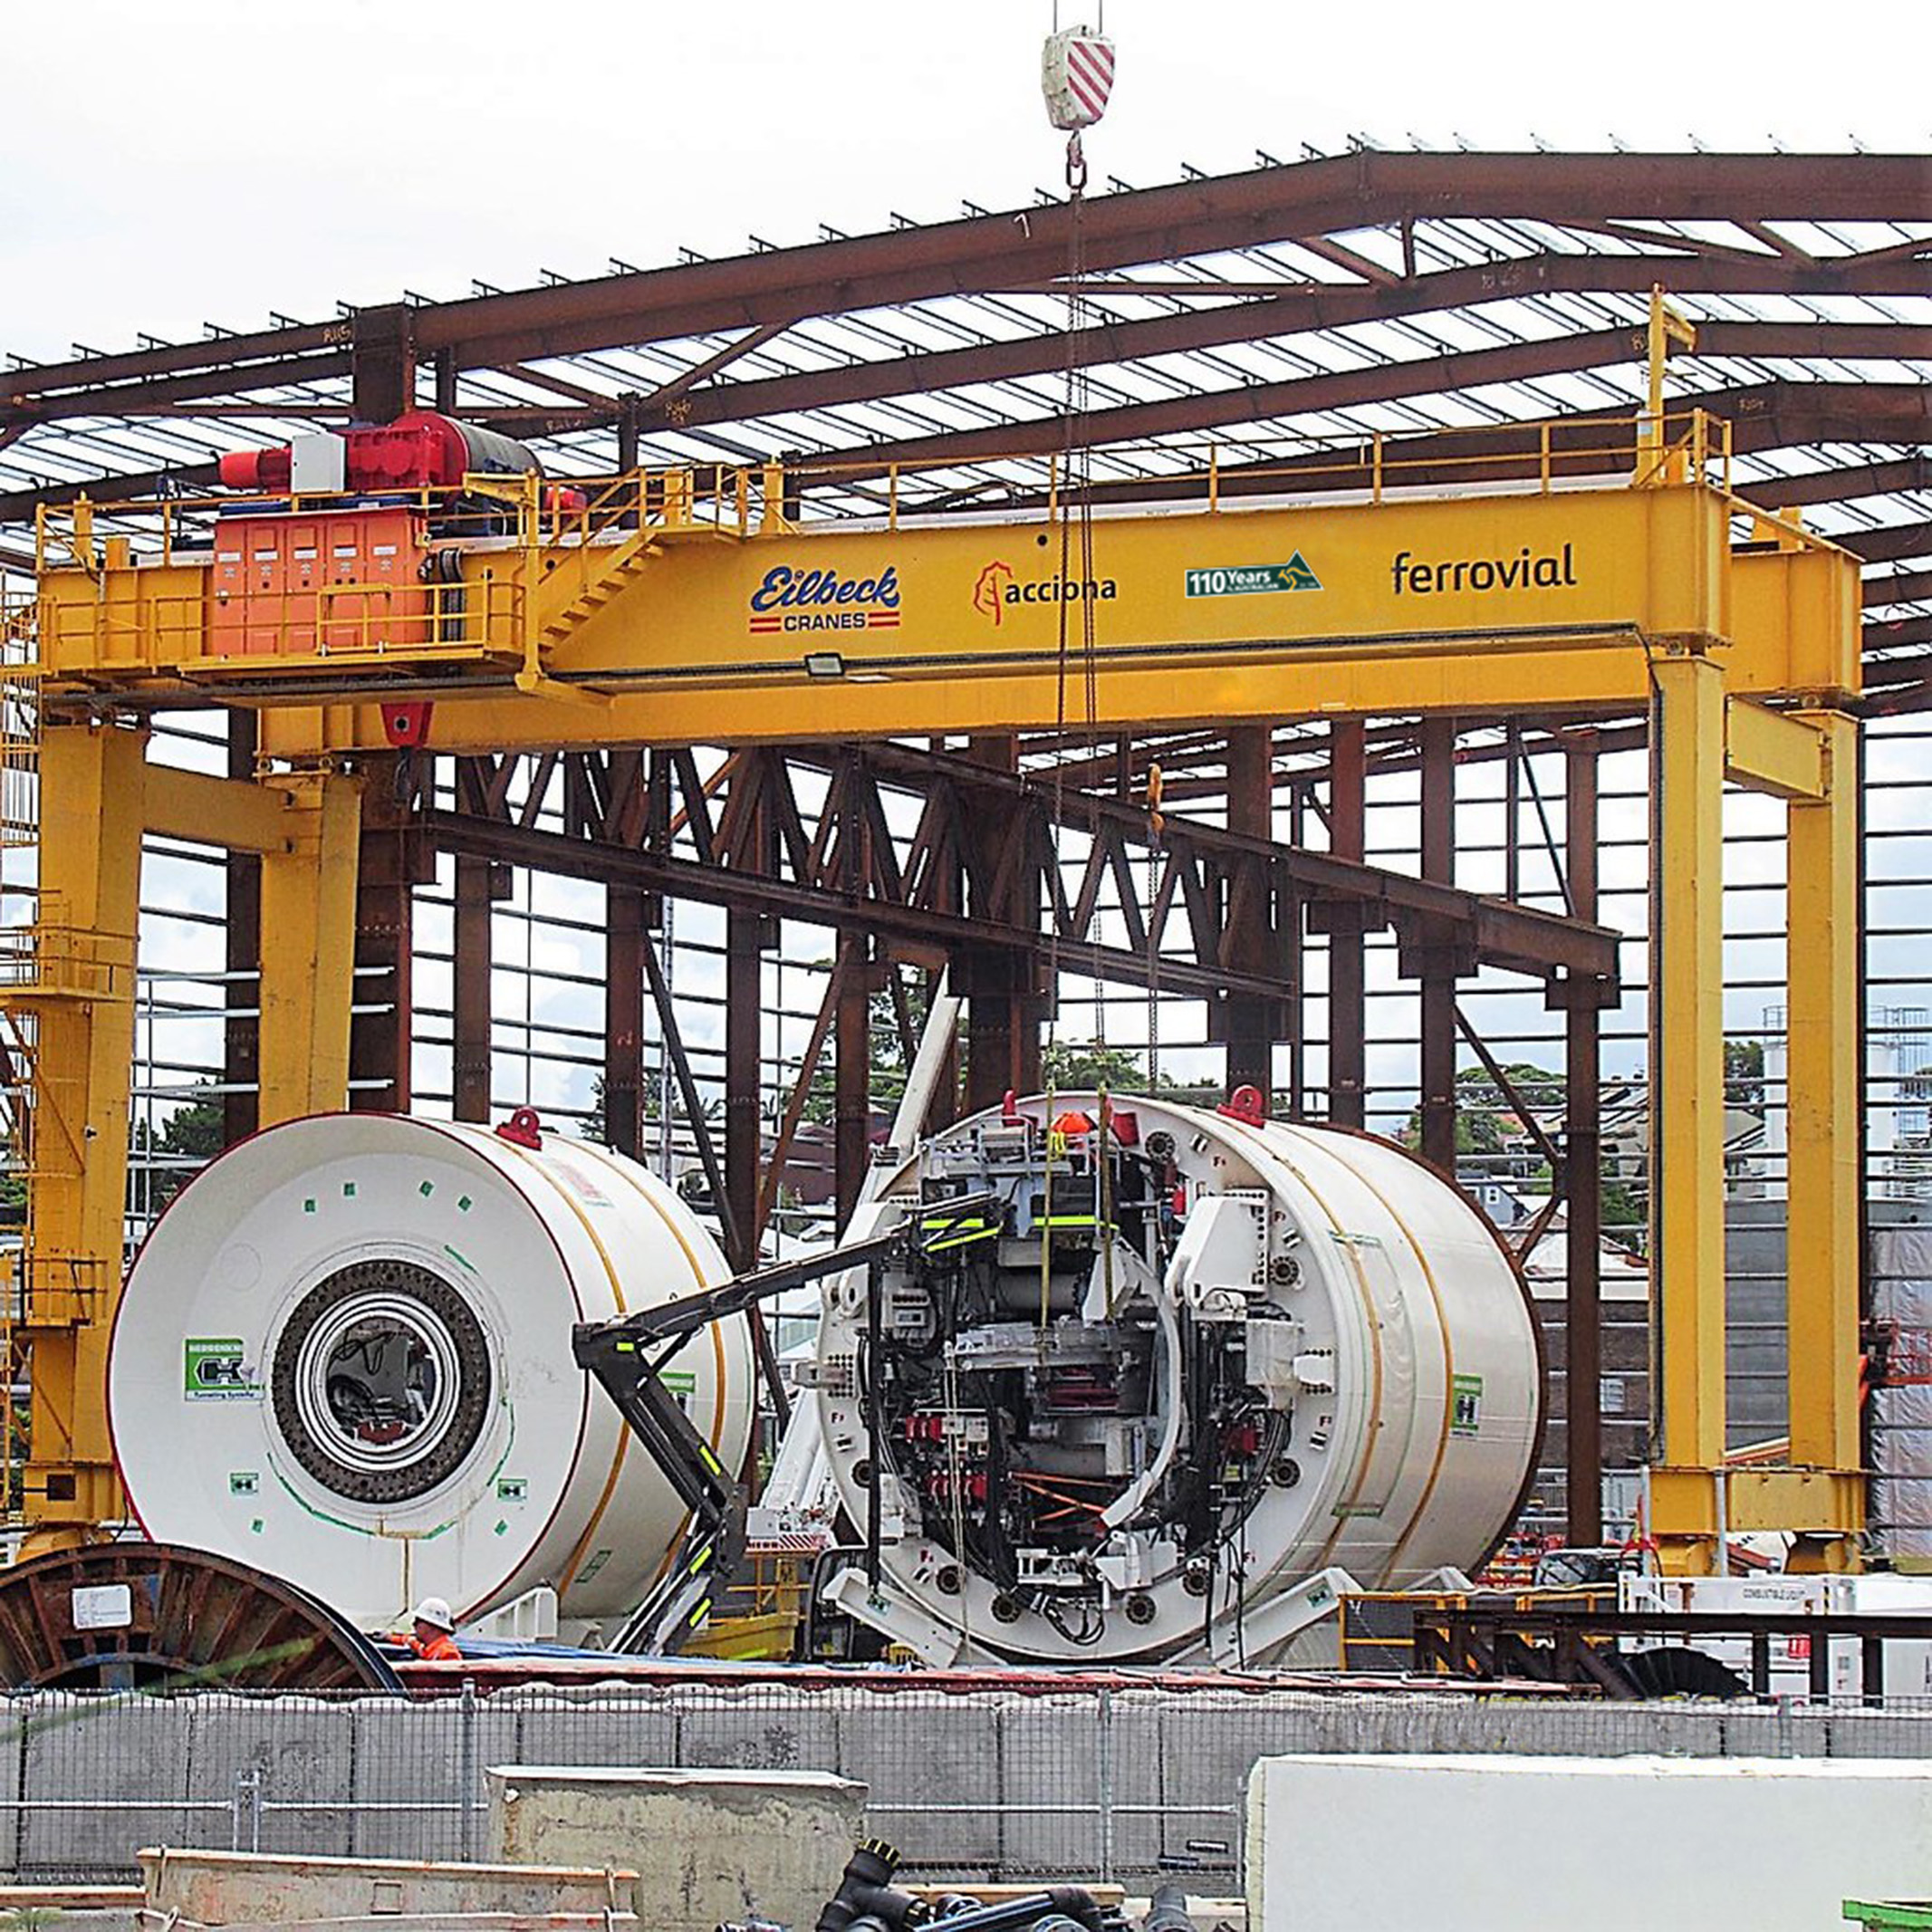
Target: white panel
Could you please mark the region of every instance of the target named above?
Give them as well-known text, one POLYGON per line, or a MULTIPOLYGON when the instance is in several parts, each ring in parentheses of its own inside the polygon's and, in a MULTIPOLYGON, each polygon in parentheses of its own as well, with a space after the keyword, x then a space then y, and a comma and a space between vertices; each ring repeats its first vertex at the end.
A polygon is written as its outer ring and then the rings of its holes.
POLYGON ((291 489, 299 494, 341 492, 346 487, 346 442, 343 437, 325 431, 292 438, 289 447, 291 454, 291 489))
POLYGON ((1247 1802, 1250 1932, 1330 1932, 1334 1927, 1427 1927, 1429 1932, 1490 1932, 1555 1920, 1568 1932, 1625 1932, 1637 1920, 1649 1932, 1708 1932, 1718 1927, 1751 1927, 1754 1932, 1816 1932, 1840 1924, 1843 1900, 1922 1898, 1932 1832, 1932 1766, 1917 1761, 1335 1755, 1265 1758, 1254 1767, 1247 1802))

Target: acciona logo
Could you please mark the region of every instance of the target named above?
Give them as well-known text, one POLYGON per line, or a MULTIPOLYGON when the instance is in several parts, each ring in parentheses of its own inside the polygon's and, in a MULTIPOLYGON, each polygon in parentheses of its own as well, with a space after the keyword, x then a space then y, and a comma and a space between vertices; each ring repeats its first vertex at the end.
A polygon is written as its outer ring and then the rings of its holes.
POLYGON ((987 618, 995 628, 1003 624, 1009 608, 1023 605, 1048 605, 1117 600, 1119 594, 1117 581, 1111 578, 1072 578, 1058 576, 1021 580, 1010 563, 996 559, 983 566, 972 593, 972 608, 987 618))

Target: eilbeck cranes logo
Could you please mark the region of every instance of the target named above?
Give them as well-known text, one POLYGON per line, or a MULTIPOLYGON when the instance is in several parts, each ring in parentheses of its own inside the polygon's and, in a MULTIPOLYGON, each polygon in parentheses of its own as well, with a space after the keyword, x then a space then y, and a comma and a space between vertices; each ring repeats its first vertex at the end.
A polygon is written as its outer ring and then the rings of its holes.
POLYGON ((874 576, 850 577, 831 569, 799 570, 782 564, 772 566, 750 598, 749 629, 753 634, 788 633, 893 628, 899 626, 899 586, 895 567, 889 565, 874 576))

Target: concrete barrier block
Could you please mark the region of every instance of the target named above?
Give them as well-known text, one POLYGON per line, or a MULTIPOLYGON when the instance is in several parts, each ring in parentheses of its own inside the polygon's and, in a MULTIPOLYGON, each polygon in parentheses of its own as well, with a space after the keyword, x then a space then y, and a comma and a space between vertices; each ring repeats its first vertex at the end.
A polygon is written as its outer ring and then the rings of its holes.
POLYGON ((1827 1720, 1830 1754, 1835 1757, 1861 1758, 1932 1758, 1932 1716, 1921 1711, 1860 1710, 1834 1711, 1827 1720))
POLYGON ((1165 1776, 1160 1744, 1160 1699, 1129 1693, 1112 1695, 1104 1709, 1095 1697, 1033 1697, 1010 1701, 1000 1715, 1006 1811, 1004 1841, 1006 1875, 1017 1882, 1032 1877, 1080 1879, 1103 1876, 1101 1802, 1110 1802, 1111 1870, 1114 1876, 1156 1870, 1161 1852, 1165 1776))
MULTIPOLYGON (((1401 1753, 1425 1754, 1457 1749, 1459 1701, 1438 1696, 1420 1695, 1413 1697, 1389 1697, 1382 1699, 1383 1707, 1377 1715, 1375 1748, 1401 1753)), ((1331 1748, 1356 1748, 1339 1745, 1331 1748)))
POLYGON ((741 1694, 714 1691, 679 1702, 678 1764, 687 1766, 835 1773, 839 1764, 838 1715, 834 1700, 803 1692, 781 1692, 764 1687, 741 1694))
POLYGON ((909 1869, 947 1876, 988 1875, 1002 1859, 1002 1764, 999 1703, 992 1698, 893 1689, 845 1704, 837 1714, 837 1771, 870 1789, 866 1831, 897 1845, 909 1869))
POLYGON ((1160 1856, 1180 1870, 1227 1876, 1237 1868, 1243 1796, 1253 1764, 1264 1755, 1297 1751, 1359 1748, 1360 1711, 1374 1699, 1288 1693, 1234 1697, 1198 1693, 1163 1700, 1158 1713, 1158 1748, 1162 1806, 1160 1856))
POLYGON ((1823 1713, 1732 1705, 1722 1711, 1723 1754, 1729 1757, 1821 1758, 1832 1754, 1830 1720, 1823 1713))
POLYGON ((231 1844, 233 1807, 225 1801, 193 1809, 187 1799, 191 1712, 187 1704, 158 1700, 86 1699, 49 1695, 31 1701, 22 1748, 19 1870, 33 1878, 131 1873, 139 1848, 158 1842, 231 1844))
POLYGON ((346 1930, 359 1925, 456 1926, 571 1919, 593 1926, 636 1927, 629 1908, 636 1875, 595 1870, 202 1851, 147 1848, 140 1858, 146 1924, 186 1922, 211 1927, 319 1922, 346 1930))
POLYGON ((1000 1715, 1001 1763, 1007 1811, 1003 1839, 1006 1875, 1017 1883, 1034 1876, 1085 1873, 1096 1860, 1099 1847, 1100 1758, 1099 1705, 1093 1697, 1044 1696, 1011 1699, 1000 1715))
POLYGON ((1716 1757, 1725 1752, 1722 1713, 1717 1706, 1591 1702, 1580 1702, 1569 1723, 1557 1725, 1562 1740, 1559 1748, 1566 1753, 1606 1756, 1648 1754, 1676 1756, 1716 1757))
POLYGON ((466 1709, 456 1698, 420 1703, 390 1699, 359 1700, 353 1706, 351 1851, 360 1858, 449 1860, 479 1856, 486 1828, 486 1793, 482 1772, 489 1764, 515 1761, 520 1754, 519 1716, 514 1707, 484 1697, 466 1709), (465 1839, 464 1804, 470 1810, 470 1831, 465 1839), (466 1751, 465 1726, 471 1728, 466 1751))
POLYGON ((513 1765, 491 1769, 490 1856, 504 1862, 626 1866, 638 1871, 638 1905, 658 1932, 711 1932, 718 1923, 755 1916, 794 1927, 811 1925, 831 1891, 862 1828, 866 1788, 851 1780, 800 1771, 665 1770, 513 1765))
MULTIPOLYGON (((252 1778, 257 1811, 249 1809, 244 1821, 246 1836, 259 1840, 241 1849, 305 1856, 346 1855, 351 1850, 351 1820, 344 1805, 351 1795, 352 1714, 341 1702, 290 1696, 271 1700, 199 1698, 191 1704, 186 1787, 189 1799, 233 1808, 242 1779, 252 1778)), ((212 1842, 228 1844, 233 1827, 219 1830, 212 1842)))
POLYGON ((1724 1745, 1717 1709, 1576 1699, 1541 1702, 1485 1700, 1447 1706, 1430 1730, 1429 1749, 1450 1753, 1613 1756, 1644 1753, 1698 1756, 1720 1754, 1724 1745))
MULTIPOLYGON (((674 1767, 680 1763, 677 1702, 671 1695, 646 1688, 612 1687, 607 1694, 577 1701, 531 1703, 523 1707, 516 1761, 527 1764, 674 1767)), ((486 1764, 505 1761, 501 1752, 485 1759, 486 1764)))
POLYGON ((0 1697, 0 1871, 11 1872, 17 1866, 20 1846, 19 1827, 21 1813, 18 1808, 24 1732, 37 1700, 28 1697, 0 1697))

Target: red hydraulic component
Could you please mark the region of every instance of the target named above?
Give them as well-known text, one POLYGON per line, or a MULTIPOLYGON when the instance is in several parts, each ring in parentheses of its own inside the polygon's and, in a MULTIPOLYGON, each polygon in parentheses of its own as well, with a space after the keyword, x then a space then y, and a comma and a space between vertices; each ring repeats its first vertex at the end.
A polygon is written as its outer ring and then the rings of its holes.
MULTIPOLYGON (((343 489, 351 492, 457 486, 469 472, 512 475, 542 470, 538 457, 522 443, 487 428, 464 423, 433 411, 412 409, 388 425, 361 425, 343 432, 343 489)), ((227 488, 276 495, 290 489, 293 460, 292 446, 284 445, 264 449, 228 452, 219 459, 220 480, 227 488)))
POLYGON ((384 703, 380 707, 387 742, 393 747, 407 748, 419 745, 427 741, 433 708, 432 701, 384 703))
POLYGON ((533 1107, 523 1106, 514 1110, 507 1120, 498 1125, 495 1131, 498 1137, 514 1145, 538 1150, 542 1145, 542 1122, 537 1110, 533 1107))
POLYGON ((1227 1101, 1217 1108, 1217 1113, 1245 1124, 1257 1127, 1264 1125, 1267 1118, 1266 1101, 1259 1090, 1252 1085, 1245 1084, 1236 1088, 1227 1101))
MULTIPOLYGON (((969 1471, 963 1474, 957 1485, 960 1500, 972 1504, 984 1504, 987 1500, 990 1489, 989 1479, 985 1471, 969 1471)), ((944 1472, 936 1472, 927 1478, 927 1493, 936 1503, 946 1504, 952 1500, 954 1486, 951 1477, 944 1472)))

